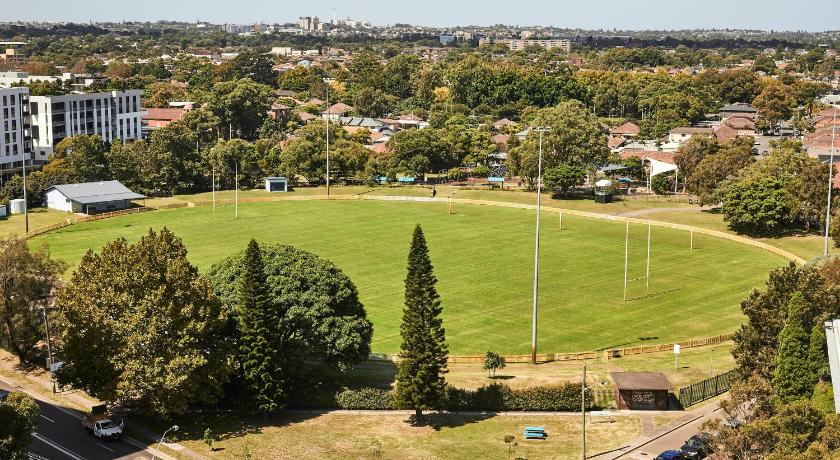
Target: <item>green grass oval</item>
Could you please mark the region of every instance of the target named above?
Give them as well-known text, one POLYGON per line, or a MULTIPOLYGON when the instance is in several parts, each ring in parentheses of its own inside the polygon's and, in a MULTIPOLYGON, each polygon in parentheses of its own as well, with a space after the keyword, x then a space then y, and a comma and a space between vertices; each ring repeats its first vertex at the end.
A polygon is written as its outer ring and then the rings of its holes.
MULTIPOLYGON (((31 240, 34 246, 48 244, 53 255, 76 265, 88 249, 99 250, 107 241, 122 237, 134 242, 149 228, 168 227, 186 242, 190 260, 205 272, 218 260, 244 248, 249 239, 295 245, 334 262, 354 280, 374 327, 373 351, 389 353, 398 351, 406 259, 413 225, 420 223, 426 232, 442 302, 447 339, 452 354, 482 354, 488 350, 512 354, 530 354, 534 231, 534 211, 477 205, 456 205, 455 213, 449 216, 446 204, 367 201, 283 201, 241 204, 237 221, 232 207, 218 207, 214 218, 210 207, 163 210, 74 225, 31 240)), ((570 352, 667 342, 731 332, 743 321, 738 302, 765 280, 769 269, 786 264, 784 257, 729 240, 694 234, 695 251, 690 250, 688 232, 652 227, 651 275, 647 298, 645 280, 630 282, 629 301, 623 302, 624 223, 565 215, 561 232, 557 214, 545 213, 542 221, 538 352, 570 352)), ((629 279, 644 277, 647 225, 631 225, 629 279)))

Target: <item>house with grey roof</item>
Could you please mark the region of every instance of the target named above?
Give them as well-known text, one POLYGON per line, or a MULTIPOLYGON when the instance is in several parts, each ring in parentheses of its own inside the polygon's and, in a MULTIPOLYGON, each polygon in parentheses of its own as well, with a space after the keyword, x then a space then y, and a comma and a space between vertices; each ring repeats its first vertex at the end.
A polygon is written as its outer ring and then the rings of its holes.
POLYGON ((131 201, 146 198, 145 196, 132 191, 118 181, 109 181, 56 185, 45 190, 44 194, 45 202, 48 208, 68 212, 89 214, 119 210, 128 208, 132 206, 131 201))

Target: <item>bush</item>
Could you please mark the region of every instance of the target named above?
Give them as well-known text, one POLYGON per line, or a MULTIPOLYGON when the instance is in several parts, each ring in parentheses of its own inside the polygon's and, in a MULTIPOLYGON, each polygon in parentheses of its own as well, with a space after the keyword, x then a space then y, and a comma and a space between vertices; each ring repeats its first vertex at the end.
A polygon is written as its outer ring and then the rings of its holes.
POLYGON ((358 390, 348 389, 340 392, 336 395, 335 399, 339 408, 351 410, 389 410, 394 409, 393 393, 385 390, 373 388, 363 388, 358 390))
MULTIPOLYGON (((472 390, 461 389, 450 386, 447 387, 445 405, 448 410, 459 411, 473 410, 486 411, 580 411, 580 384, 569 383, 553 386, 546 386, 523 389, 514 389, 502 384, 495 383, 472 390)), ((592 409, 592 398, 591 393, 587 393, 586 404, 587 409, 592 409)))
MULTIPOLYGON (((580 393, 580 383, 567 383, 559 385, 535 387, 523 389, 513 389, 506 385, 498 383, 493 383, 474 390, 458 388, 447 384, 442 409, 452 411, 535 411, 574 412, 579 411, 581 406, 580 393)), ((289 406, 300 408, 336 408, 350 410, 391 410, 397 408, 394 402, 393 392, 375 388, 362 388, 360 389, 346 389, 333 394, 323 391, 317 391, 291 398, 289 406)), ((591 392, 587 392, 586 410, 594 408, 591 392)))

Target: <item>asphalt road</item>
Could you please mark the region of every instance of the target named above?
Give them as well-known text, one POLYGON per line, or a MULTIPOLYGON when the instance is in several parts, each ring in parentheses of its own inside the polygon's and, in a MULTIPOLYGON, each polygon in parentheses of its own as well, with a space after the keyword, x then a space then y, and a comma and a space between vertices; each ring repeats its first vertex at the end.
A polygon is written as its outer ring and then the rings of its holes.
POLYGON ((701 432, 702 426, 706 421, 722 417, 720 411, 714 411, 703 416, 697 420, 691 422, 663 436, 648 443, 622 458, 633 459, 652 459, 661 453, 668 450, 679 450, 685 442, 691 437, 701 432))
MULTIPOLYGON (((101 441, 86 433, 77 414, 71 410, 59 407, 39 399, 35 398, 41 409, 38 426, 29 447, 31 458, 38 459, 61 460, 113 460, 118 459, 129 460, 150 460, 153 456, 143 448, 134 445, 124 440, 105 442, 101 441)), ((20 391, 1 379, 0 388, 9 391, 20 391)))

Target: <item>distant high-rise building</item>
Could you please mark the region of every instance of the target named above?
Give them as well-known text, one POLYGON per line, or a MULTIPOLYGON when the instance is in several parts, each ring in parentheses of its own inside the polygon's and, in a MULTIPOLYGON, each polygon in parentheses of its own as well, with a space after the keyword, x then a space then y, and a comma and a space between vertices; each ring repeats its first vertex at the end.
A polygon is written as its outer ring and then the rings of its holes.
POLYGON ((319 30, 319 26, 320 22, 319 18, 316 16, 314 17, 308 16, 304 17, 299 17, 299 27, 301 31, 307 32, 311 32, 319 30))

